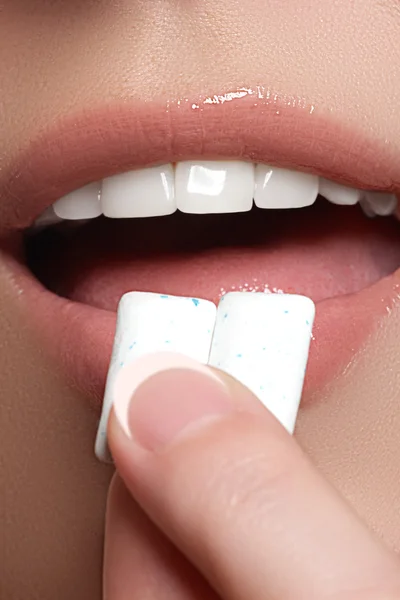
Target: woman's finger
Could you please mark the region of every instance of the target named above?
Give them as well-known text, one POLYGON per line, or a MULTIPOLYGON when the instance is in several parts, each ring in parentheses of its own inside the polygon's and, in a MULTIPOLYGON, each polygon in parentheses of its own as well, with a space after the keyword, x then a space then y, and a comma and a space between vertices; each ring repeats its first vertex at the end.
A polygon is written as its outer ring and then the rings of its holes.
POLYGON ((249 391, 222 374, 176 355, 166 358, 156 354, 123 370, 115 388, 114 410, 109 429, 110 446, 119 472, 130 491, 150 517, 199 569, 224 598, 249 600, 293 598, 341 598, 397 598, 400 593, 400 573, 398 560, 374 536, 340 496, 315 469, 291 437, 249 391))
POLYGON ((126 489, 125 485, 119 477, 115 476, 110 487, 107 510, 103 577, 104 597, 108 600, 217 600, 219 599, 199 573, 143 512, 126 489))

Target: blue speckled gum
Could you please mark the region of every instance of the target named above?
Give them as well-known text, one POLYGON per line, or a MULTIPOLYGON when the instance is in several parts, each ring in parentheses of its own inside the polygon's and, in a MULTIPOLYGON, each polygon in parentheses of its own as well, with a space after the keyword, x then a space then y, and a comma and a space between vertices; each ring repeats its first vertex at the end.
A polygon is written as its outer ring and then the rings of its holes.
POLYGON ((101 460, 107 462, 111 460, 107 442, 107 425, 112 403, 112 391, 117 373, 125 365, 146 354, 161 351, 170 351, 184 354, 206 365, 208 360, 217 307, 209 301, 195 298, 170 296, 163 294, 132 292, 123 295, 118 308, 115 340, 108 374, 101 418, 95 444, 95 454, 101 460))
POLYGON ((296 295, 234 292, 223 297, 218 308, 210 356, 209 364, 228 373, 247 386, 276 417, 291 434, 293 432, 301 396, 308 357, 315 311, 315 304, 307 297, 296 295))

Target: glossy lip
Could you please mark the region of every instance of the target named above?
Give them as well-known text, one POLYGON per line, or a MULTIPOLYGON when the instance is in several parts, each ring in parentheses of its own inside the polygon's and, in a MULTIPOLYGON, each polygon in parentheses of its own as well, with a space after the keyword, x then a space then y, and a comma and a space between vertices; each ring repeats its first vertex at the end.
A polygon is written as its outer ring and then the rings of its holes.
POLYGON ((0 237, 10 230, 28 228, 44 209, 65 194, 86 184, 130 169, 190 159, 233 158, 258 162, 311 172, 357 188, 400 193, 400 162, 386 141, 374 141, 335 120, 304 99, 277 95, 262 86, 258 86, 194 100, 184 99, 162 104, 119 104, 68 117, 55 128, 41 134, 20 156, 8 171, 0 172, 0 237))
MULTIPOLYGON (((191 101, 187 99, 160 105, 117 105, 69 118, 31 144, 9 171, 0 175, 0 237, 13 239, 13 233, 29 227, 37 216, 60 196, 85 184, 133 168, 197 158, 234 158, 304 170, 359 188, 398 192, 400 188, 400 165, 388 144, 373 141, 320 113, 315 106, 301 99, 278 96, 261 87, 191 101)), ((4 253, 4 263, 15 286, 17 302, 39 337, 81 390, 100 403, 114 334, 115 314, 61 298, 46 290, 11 253, 4 253)), ((349 365, 368 336, 399 300, 400 270, 370 288, 356 294, 324 301, 318 304, 315 337, 311 352, 308 385, 310 393, 349 365), (332 361, 332 356, 340 357, 340 364, 332 361)))

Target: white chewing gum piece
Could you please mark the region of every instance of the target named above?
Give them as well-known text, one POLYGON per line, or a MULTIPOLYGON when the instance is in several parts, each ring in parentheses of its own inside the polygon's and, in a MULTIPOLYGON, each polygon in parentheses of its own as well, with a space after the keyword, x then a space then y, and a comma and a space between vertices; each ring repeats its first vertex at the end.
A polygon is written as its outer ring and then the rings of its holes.
POLYGON ((248 387, 275 416, 289 432, 293 433, 302 391, 308 356, 315 311, 315 306, 311 299, 297 295, 234 292, 224 295, 219 304, 209 360, 210 365, 228 373, 248 387))
POLYGON ((167 351, 180 353, 207 365, 216 315, 216 306, 210 301, 195 298, 170 296, 163 294, 136 292, 129 292, 122 297, 118 307, 115 339, 108 373, 101 417, 95 444, 95 453, 99 460, 106 462, 111 460, 107 442, 107 424, 113 401, 113 390, 117 374, 123 366, 146 354, 163 351, 167 351))

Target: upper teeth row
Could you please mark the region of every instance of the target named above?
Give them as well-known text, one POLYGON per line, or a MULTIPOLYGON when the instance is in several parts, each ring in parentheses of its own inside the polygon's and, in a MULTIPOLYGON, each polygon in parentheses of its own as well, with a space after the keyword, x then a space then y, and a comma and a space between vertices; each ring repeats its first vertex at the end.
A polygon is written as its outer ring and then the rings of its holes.
POLYGON ((317 176, 285 169, 241 161, 186 161, 175 164, 168 164, 125 172, 85 186, 57 200, 51 209, 38 218, 42 224, 48 223, 55 215, 60 219, 88 219, 103 215, 113 218, 148 217, 172 214, 178 209, 183 212, 196 214, 241 212, 251 210, 254 201, 257 207, 268 209, 297 208, 313 205, 319 193, 335 205, 354 205, 359 201, 367 214, 389 215, 395 211, 397 204, 395 195, 372 192, 366 192, 341 185, 317 176))

